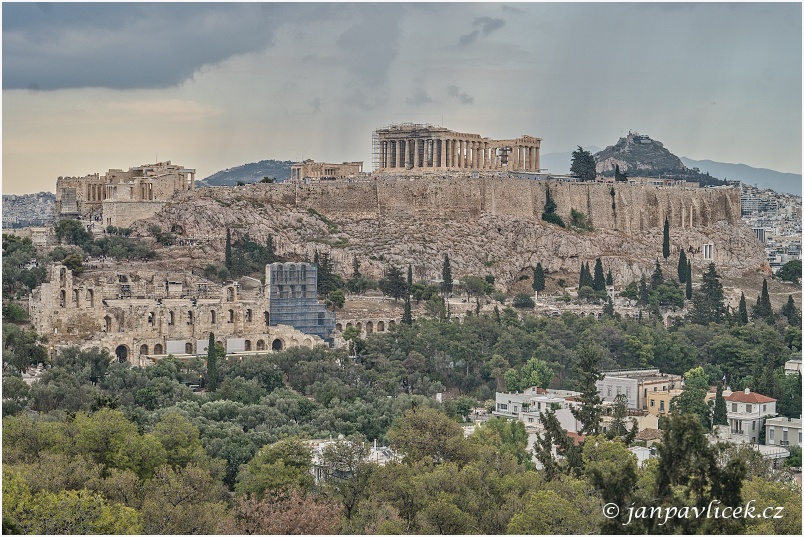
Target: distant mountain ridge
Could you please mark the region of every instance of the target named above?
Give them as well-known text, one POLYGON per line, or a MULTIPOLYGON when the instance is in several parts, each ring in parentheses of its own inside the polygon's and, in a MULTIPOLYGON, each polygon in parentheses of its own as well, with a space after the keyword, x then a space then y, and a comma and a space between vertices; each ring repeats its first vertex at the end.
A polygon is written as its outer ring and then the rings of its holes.
POLYGON ((739 180, 747 184, 756 186, 761 189, 769 189, 779 192, 783 192, 802 196, 802 174, 785 173, 763 168, 756 168, 743 164, 722 163, 709 160, 696 161, 685 157, 681 157, 682 162, 688 167, 697 167, 703 172, 707 172, 716 177, 726 180, 739 180))
POLYGON ((248 183, 253 183, 261 181, 264 177, 271 177, 275 178, 277 182, 283 182, 290 177, 290 167, 295 161, 279 161, 271 159, 269 160, 264 160, 254 163, 249 163, 219 171, 199 181, 202 186, 231 186, 235 185, 239 182, 248 183))

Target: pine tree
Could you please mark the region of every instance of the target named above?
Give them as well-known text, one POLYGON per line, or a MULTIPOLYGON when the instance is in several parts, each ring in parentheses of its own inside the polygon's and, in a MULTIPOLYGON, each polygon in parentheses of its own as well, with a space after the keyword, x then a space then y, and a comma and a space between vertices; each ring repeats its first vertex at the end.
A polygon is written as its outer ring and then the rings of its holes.
POLYGON ((799 311, 794 302, 792 295, 789 295, 788 300, 785 305, 781 309, 781 313, 787 318, 789 325, 794 326, 800 326, 801 322, 801 316, 799 311))
POLYGON ((592 285, 593 290, 598 291, 605 290, 606 286, 602 263, 599 257, 596 260, 594 268, 594 275, 592 285))
POLYGON ((662 253, 664 259, 669 258, 670 254, 670 227, 668 218, 666 217, 664 224, 663 234, 662 253))
POLYGON ((226 232, 225 255, 225 265, 227 269, 230 269, 232 265, 232 251, 231 236, 230 229, 226 227, 226 232))
POLYGON ((596 162, 590 152, 586 151, 580 146, 578 146, 577 150, 573 151, 570 172, 574 176, 578 178, 582 181, 594 181, 596 177, 596 162))
POLYGON ((448 294, 452 292, 453 288, 453 282, 451 269, 448 254, 445 253, 442 268, 442 279, 441 288, 442 294, 448 294))
POLYGON ((213 333, 210 331, 208 343, 207 364, 207 379, 206 386, 208 391, 212 392, 216 391, 218 382, 218 369, 217 365, 218 351, 213 333))
POLYGON ((540 261, 533 270, 533 281, 532 286, 533 290, 539 292, 545 290, 545 275, 542 267, 540 261))
POLYGON ((610 269, 609 269, 606 276, 606 280, 605 282, 607 286, 613 286, 613 279, 612 274, 610 269))
POLYGON ((580 434, 598 434, 602 420, 602 402, 597 387, 596 382, 603 379, 599 366, 602 355, 601 348, 583 343, 578 345, 576 350, 579 360, 578 368, 581 376, 580 385, 581 394, 579 397, 580 405, 571 409, 572 414, 581 424, 580 434))
POLYGON ((360 263, 356 255, 353 259, 352 267, 353 269, 352 279, 355 280, 361 277, 362 275, 360 272, 360 263))
POLYGON ((690 320, 697 324, 708 324, 712 322, 719 323, 723 322, 726 310, 725 305, 722 285, 714 263, 710 263, 707 270, 703 275, 701 287, 693 296, 690 314, 690 320))
POLYGON ((404 277, 403 277, 401 269, 393 265, 391 265, 386 272, 386 276, 379 281, 380 290, 386 295, 392 297, 395 301, 409 295, 407 291, 407 285, 404 277))
POLYGON ((581 447, 574 444, 560 424, 552 408, 548 408, 545 412, 540 412, 540 420, 542 427, 542 432, 537 434, 534 446, 534 453, 538 461, 542 464, 545 478, 549 481, 556 479, 562 474, 567 474, 573 469, 580 468, 583 464, 581 447), (552 454, 554 445, 556 449, 556 454, 563 459, 555 459, 552 454))
POLYGON ((680 249, 678 265, 678 275, 680 283, 686 283, 687 277, 687 258, 685 252, 682 247, 682 249, 680 249))
POLYGON ((713 414, 713 425, 728 425, 726 402, 723 396, 723 385, 719 382, 717 386, 717 389, 713 414))

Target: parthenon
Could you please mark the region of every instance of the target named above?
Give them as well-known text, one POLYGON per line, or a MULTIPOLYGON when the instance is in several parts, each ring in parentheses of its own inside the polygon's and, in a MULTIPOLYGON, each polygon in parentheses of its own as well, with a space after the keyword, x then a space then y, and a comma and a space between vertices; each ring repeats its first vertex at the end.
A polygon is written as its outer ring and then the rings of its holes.
POLYGON ((445 128, 424 124, 396 124, 374 131, 373 140, 373 171, 378 172, 389 172, 396 173, 408 171, 416 172, 446 170, 474 170, 539 171, 540 165, 539 151, 541 139, 526 134, 516 139, 496 140, 482 137, 477 134, 455 132, 445 128))

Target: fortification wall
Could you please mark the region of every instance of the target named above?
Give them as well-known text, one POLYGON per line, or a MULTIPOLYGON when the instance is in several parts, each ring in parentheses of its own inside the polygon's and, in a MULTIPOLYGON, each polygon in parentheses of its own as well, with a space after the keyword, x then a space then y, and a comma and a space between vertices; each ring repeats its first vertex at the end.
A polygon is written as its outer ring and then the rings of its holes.
MULTIPOLYGON (((476 220, 483 214, 524 217, 540 219, 545 206, 548 189, 557 206, 557 213, 569 224, 573 209, 584 213, 596 229, 632 233, 662 226, 666 217, 673 228, 702 228, 721 221, 733 225, 740 224, 739 190, 733 189, 690 189, 627 184, 559 182, 489 177, 380 177, 369 180, 302 185, 284 184, 255 184, 242 187, 219 187, 203 194, 220 198, 241 195, 263 203, 312 208, 326 215, 337 215, 357 219, 388 217, 466 219, 476 220)), ((182 196, 193 196, 188 192, 182 196)))

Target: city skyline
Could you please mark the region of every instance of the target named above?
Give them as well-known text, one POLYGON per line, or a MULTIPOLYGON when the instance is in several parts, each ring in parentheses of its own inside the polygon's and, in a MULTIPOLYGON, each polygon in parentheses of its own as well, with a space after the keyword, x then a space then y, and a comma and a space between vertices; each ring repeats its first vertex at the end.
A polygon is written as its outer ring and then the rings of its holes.
POLYGON ((3 3, 3 194, 21 194, 54 189, 57 176, 78 176, 166 160, 196 169, 199 179, 226 168, 261 160, 363 161, 371 169, 371 130, 399 122, 429 123, 493 138, 511 138, 527 134, 542 138, 542 154, 571 151, 576 145, 606 147, 631 130, 650 135, 678 156, 742 164, 801 174, 801 5, 797 3, 755 4, 542 4, 538 3, 264 4, 59 4, 3 3))

